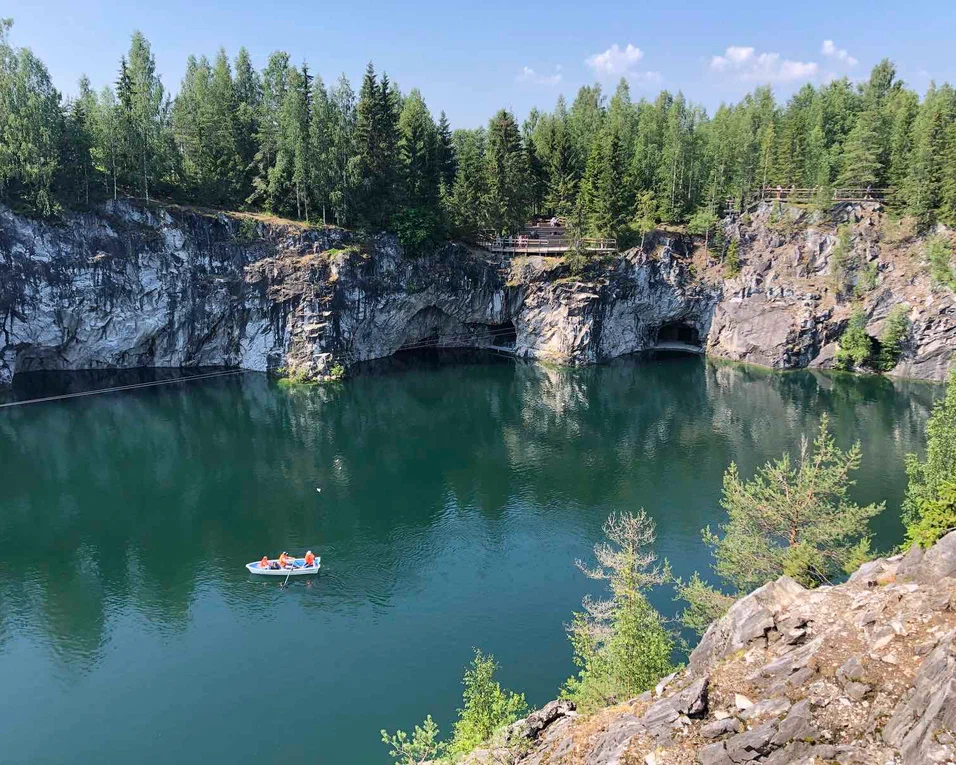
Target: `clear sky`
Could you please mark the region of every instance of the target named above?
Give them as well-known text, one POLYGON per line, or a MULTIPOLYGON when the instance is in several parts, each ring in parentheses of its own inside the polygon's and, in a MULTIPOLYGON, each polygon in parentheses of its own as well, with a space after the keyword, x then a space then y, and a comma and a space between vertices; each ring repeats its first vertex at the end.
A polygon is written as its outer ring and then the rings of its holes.
POLYGON ((633 96, 654 95, 662 88, 681 91, 711 111, 723 100, 734 100, 758 84, 769 82, 784 97, 808 80, 819 83, 835 75, 862 79, 882 56, 892 58, 901 77, 922 93, 931 80, 956 82, 956 5, 953 0, 827 2, 812 0, 790 2, 635 0, 542 3, 505 0, 401 2, 382 0, 273 0, 231 0, 228 4, 197 0, 5 0, 0 15, 14 17, 13 43, 32 48, 46 63, 58 87, 69 95, 84 72, 97 88, 115 79, 118 62, 134 29, 140 29, 151 42, 165 87, 177 91, 188 53, 214 55, 221 45, 232 55, 244 44, 259 68, 274 49, 287 50, 296 64, 304 60, 329 83, 344 71, 357 87, 366 62, 371 59, 406 91, 418 86, 435 115, 444 108, 454 127, 478 127, 499 107, 512 108, 520 120, 533 105, 550 110, 561 91, 570 99, 581 85, 599 80, 610 90, 623 74, 631 83, 633 96))

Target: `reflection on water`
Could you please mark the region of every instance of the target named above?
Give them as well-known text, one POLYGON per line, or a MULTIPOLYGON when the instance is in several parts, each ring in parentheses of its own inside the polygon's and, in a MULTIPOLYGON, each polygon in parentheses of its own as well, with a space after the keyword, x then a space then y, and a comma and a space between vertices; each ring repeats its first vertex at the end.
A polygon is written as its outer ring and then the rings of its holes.
MULTIPOLYGON (((885 547, 899 540, 904 453, 920 449, 936 386, 804 373, 777 374, 689 357, 620 360, 606 366, 567 370, 470 356, 453 365, 401 360, 367 368, 349 384, 289 392, 256 374, 0 410, 0 672, 7 695, 22 701, 0 719, 0 736, 14 761, 56 762, 188 759, 261 756, 269 763, 279 748, 312 752, 320 763, 385 761, 377 730, 409 725, 431 712, 446 725, 458 701, 460 669, 474 644, 497 653, 506 681, 543 703, 572 669, 562 626, 589 586, 570 563, 588 552, 608 511, 643 507, 659 521, 659 547, 680 575, 708 566, 698 530, 716 520, 722 472, 735 459, 745 474, 814 431, 823 412, 830 412, 839 444, 863 440, 864 460, 854 492, 862 503, 886 498, 888 511, 875 525, 885 547), (265 554, 311 548, 323 556, 323 576, 283 588, 248 577, 242 565, 265 554), (280 709, 261 700, 286 683, 311 689, 317 703, 280 709)), ((18 395, 44 395, 92 380, 23 376, 18 395)), ((661 593, 657 605, 673 613, 669 594, 661 593)))

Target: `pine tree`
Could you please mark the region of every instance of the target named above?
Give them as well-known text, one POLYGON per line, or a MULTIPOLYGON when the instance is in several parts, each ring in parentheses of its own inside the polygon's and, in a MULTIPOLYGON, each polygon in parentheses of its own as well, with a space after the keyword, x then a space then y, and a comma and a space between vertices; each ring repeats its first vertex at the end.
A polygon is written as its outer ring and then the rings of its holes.
POLYGON ((953 118, 953 90, 947 86, 939 89, 932 85, 920 106, 913 125, 912 148, 910 154, 909 167, 903 187, 903 197, 908 212, 914 215, 923 223, 929 223, 940 204, 946 130, 947 125, 953 118))
POLYGON ((121 102, 123 109, 124 144, 127 150, 125 172, 130 188, 137 188, 148 203, 150 196, 150 186, 163 180, 167 170, 168 150, 168 114, 169 104, 165 97, 164 89, 156 71, 155 61, 149 43, 140 32, 136 31, 133 35, 128 55, 128 63, 124 60, 121 72, 121 102))
POLYGON ((416 252, 434 239, 439 229, 439 142, 437 129, 420 92, 414 88, 404 100, 398 124, 399 139, 398 145, 400 189, 399 198, 399 211, 394 218, 401 243, 412 252, 416 252))
POLYGON ((334 156, 332 143, 333 111, 329 96, 321 77, 315 76, 312 87, 310 119, 308 129, 309 148, 312 159, 309 181, 309 192, 317 208, 321 210, 323 224, 327 223, 327 217, 331 201, 331 193, 334 182, 334 156))
POLYGON ((444 189, 450 190, 453 185, 457 169, 457 161, 454 149, 450 124, 444 111, 439 116, 437 143, 437 162, 440 181, 444 189))
POLYGON ((262 76, 262 95, 258 117, 257 149, 253 162, 253 190, 247 202, 252 205, 260 205, 268 211, 276 211, 287 201, 276 196, 289 186, 281 180, 291 172, 288 166, 276 168, 279 146, 279 122, 281 109, 289 87, 290 67, 288 54, 280 50, 271 54, 262 76))
POLYGON ((242 170, 237 191, 238 200, 246 200, 253 192, 254 163, 258 147, 257 142, 262 95, 262 85, 260 76, 252 66, 248 51, 242 46, 236 56, 234 68, 234 96, 237 152, 242 170))
POLYGON ((512 233, 526 221, 529 213, 528 194, 526 185, 528 176, 526 157, 522 147, 519 128, 512 114, 503 108, 490 120, 484 161, 485 181, 485 198, 482 206, 483 220, 487 227, 502 234, 512 233))
POLYGON ((358 187, 358 159, 356 147, 356 110, 355 95, 347 78, 343 73, 330 93, 330 114, 329 125, 331 173, 332 180, 329 193, 329 200, 339 225, 349 225, 354 221, 355 197, 358 187))
POLYGON ((482 228, 484 215, 483 211, 486 195, 486 176, 484 168, 484 159, 486 143, 486 132, 482 129, 476 130, 456 130, 453 135, 453 141, 458 162, 458 169, 449 201, 450 215, 455 232, 458 236, 469 239, 474 238, 482 228))
POLYGON ((0 19, 0 199, 19 201, 31 212, 44 216, 53 214, 57 208, 53 186, 59 168, 61 145, 64 128, 60 93, 53 87, 49 74, 41 61, 27 48, 14 49, 6 39, 13 22, 0 19))
POLYGON ((860 114, 855 125, 847 138, 842 157, 842 167, 837 182, 841 187, 867 188, 878 184, 884 169, 880 159, 881 147, 880 123, 878 113, 873 110, 866 110, 860 114))
POLYGON ((57 194, 66 204, 89 206, 91 199, 91 187, 95 187, 95 171, 92 154, 94 137, 92 119, 92 111, 95 106, 95 99, 90 88, 88 79, 84 76, 79 82, 79 96, 67 103, 59 162, 59 176, 57 180, 57 194))

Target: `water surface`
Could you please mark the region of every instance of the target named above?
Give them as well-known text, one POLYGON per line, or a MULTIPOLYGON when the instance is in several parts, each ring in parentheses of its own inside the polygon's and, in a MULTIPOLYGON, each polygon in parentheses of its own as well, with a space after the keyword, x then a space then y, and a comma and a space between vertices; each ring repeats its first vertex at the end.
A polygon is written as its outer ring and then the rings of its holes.
MULTIPOLYGON (((0 679, 4 699, 0 730, 4 761, 33 763, 226 761, 348 763, 386 763, 378 729, 412 726, 430 712, 447 732, 460 700, 460 674, 475 645, 498 656, 503 681, 539 705, 552 697, 572 669, 563 625, 592 584, 574 569, 573 559, 587 556, 609 511, 645 508, 659 523, 659 550, 682 576, 709 566, 699 529, 718 521, 722 472, 735 459, 743 472, 798 445, 828 411, 841 446, 861 438, 865 456, 854 493, 859 502, 887 500, 887 512, 874 524, 882 546, 899 542, 904 453, 921 449, 928 413, 939 386, 807 373, 777 374, 689 357, 626 360, 582 370, 562 370, 496 359, 445 364, 416 360, 371 368, 344 385, 290 393, 257 373, 0 410, 0 679), (310 548, 323 556, 324 573, 314 581, 256 581, 242 569, 249 559, 310 548)), ((58 378, 24 376, 17 395, 47 394, 70 383, 58 378)), ((673 615, 671 594, 661 592, 656 605, 673 615)))

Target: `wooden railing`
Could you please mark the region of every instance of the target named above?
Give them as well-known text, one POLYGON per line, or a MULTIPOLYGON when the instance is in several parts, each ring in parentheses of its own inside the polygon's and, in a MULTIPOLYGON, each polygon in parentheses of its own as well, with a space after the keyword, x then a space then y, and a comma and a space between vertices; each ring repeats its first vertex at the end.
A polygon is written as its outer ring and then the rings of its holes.
MULTIPOLYGON (((797 204, 808 204, 820 201, 821 188, 778 187, 768 186, 751 193, 744 202, 743 209, 748 209, 752 206, 764 201, 776 201, 797 204)), ((890 188, 867 188, 837 188, 832 190, 826 198, 834 204, 849 202, 885 201, 893 195, 894 190, 890 188)), ((738 204, 737 199, 729 198, 726 202, 726 209, 730 211, 736 209, 738 204)))
POLYGON ((617 243, 615 239, 582 238, 577 239, 541 237, 537 239, 523 236, 517 237, 482 237, 477 242, 480 247, 496 253, 521 254, 557 254, 577 250, 584 252, 594 253, 617 252, 617 243))

